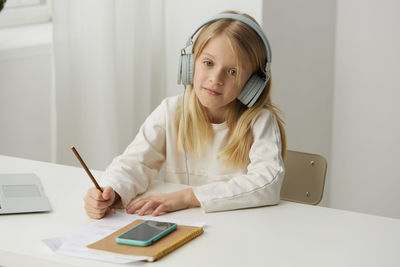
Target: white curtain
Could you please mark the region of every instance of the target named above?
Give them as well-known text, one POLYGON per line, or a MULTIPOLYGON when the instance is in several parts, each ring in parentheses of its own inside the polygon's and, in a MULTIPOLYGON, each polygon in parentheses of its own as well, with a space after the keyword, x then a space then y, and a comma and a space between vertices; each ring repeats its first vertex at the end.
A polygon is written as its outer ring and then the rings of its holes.
POLYGON ((145 118, 160 102, 166 96, 164 68, 165 61, 164 44, 164 4, 162 0, 141 1, 137 0, 57 0, 53 2, 54 15, 54 57, 55 81, 54 104, 56 112, 55 121, 55 146, 56 163, 79 165, 70 149, 72 145, 76 147, 90 168, 102 170, 110 163, 111 159, 122 151, 134 137, 145 118))
POLYGON ((262 0, 252 2, 237 0, 208 0, 198 1, 174 0, 53 0, 53 12, 55 71, 54 108, 56 115, 53 120, 52 142, 52 160, 58 163, 65 164, 80 165, 69 148, 74 144, 90 168, 102 170, 109 164, 113 157, 121 153, 134 137, 145 118, 165 97, 183 92, 183 87, 176 84, 178 59, 180 51, 195 27, 209 17, 223 10, 239 10, 253 15, 257 20, 262 21, 262 0))

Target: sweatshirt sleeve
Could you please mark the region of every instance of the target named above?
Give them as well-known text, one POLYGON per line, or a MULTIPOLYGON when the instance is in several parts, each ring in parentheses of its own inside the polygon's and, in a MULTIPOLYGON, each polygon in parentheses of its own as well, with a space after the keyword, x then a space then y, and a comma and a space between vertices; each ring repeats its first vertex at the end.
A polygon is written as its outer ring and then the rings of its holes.
POLYGON ((280 191, 285 172, 283 161, 281 157, 281 137, 278 125, 275 117, 264 109, 253 125, 253 131, 254 141, 249 153, 250 162, 247 168, 247 174, 236 176, 225 182, 217 182, 208 184, 194 188, 194 192, 202 207, 205 212, 211 212, 261 206, 278 204, 280 200, 280 191))
POLYGON ((164 100, 150 115, 145 121, 134 139, 125 150, 122 155, 116 157, 106 169, 102 178, 102 184, 105 186, 110 186, 120 195, 123 207, 126 207, 135 196, 145 192, 151 182, 156 176, 160 170, 165 160, 166 120, 165 114, 167 112, 164 100))

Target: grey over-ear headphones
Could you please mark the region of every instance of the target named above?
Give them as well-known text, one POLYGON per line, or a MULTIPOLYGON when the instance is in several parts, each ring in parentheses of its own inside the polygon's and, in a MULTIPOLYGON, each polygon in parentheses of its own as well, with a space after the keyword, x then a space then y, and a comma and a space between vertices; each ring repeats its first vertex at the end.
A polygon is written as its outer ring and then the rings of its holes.
POLYGON ((186 45, 181 51, 178 68, 178 84, 188 85, 193 83, 194 57, 192 53, 187 54, 185 49, 193 44, 193 38, 198 31, 204 26, 215 21, 223 19, 231 19, 240 21, 252 28, 260 37, 263 41, 267 52, 267 61, 263 71, 264 77, 260 77, 257 73, 254 73, 245 84, 243 89, 238 98, 242 103, 249 107, 252 107, 263 91, 270 77, 270 71, 272 55, 268 39, 261 28, 253 21, 245 16, 229 13, 223 13, 215 16, 206 21, 198 27, 190 37, 186 43, 186 45))

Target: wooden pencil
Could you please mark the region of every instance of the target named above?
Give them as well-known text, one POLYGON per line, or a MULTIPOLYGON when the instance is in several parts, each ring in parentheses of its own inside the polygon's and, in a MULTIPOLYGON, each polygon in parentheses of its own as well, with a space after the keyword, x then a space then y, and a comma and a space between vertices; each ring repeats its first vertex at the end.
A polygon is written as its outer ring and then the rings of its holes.
POLYGON ((80 163, 85 170, 88 175, 94 184, 96 188, 102 192, 103 192, 102 188, 99 185, 86 165, 75 148, 76 147, 72 146, 71 149, 75 155, 78 159, 80 163))

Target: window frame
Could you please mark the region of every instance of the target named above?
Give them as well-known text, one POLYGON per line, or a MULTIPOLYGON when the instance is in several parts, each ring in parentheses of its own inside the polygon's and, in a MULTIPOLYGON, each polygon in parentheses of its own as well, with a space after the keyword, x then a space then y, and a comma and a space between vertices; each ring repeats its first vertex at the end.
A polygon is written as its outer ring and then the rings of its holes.
POLYGON ((7 0, 2 11, 0 13, 0 28, 30 24, 50 22, 52 21, 52 0, 41 0, 40 3, 36 3, 28 4, 33 1, 25 0, 7 0), (6 6, 10 3, 13 5, 10 7, 6 6), (19 3, 12 3, 17 1, 19 3))

